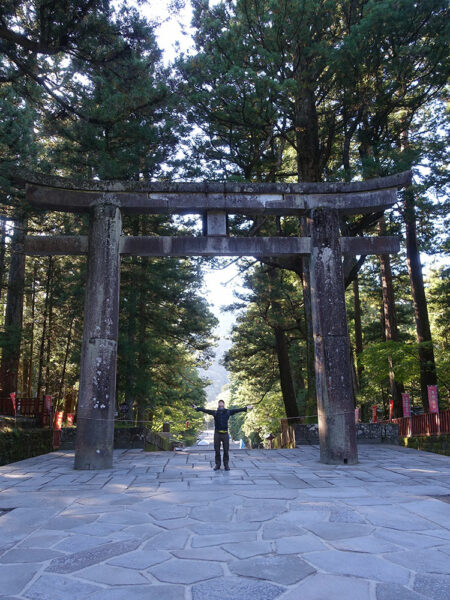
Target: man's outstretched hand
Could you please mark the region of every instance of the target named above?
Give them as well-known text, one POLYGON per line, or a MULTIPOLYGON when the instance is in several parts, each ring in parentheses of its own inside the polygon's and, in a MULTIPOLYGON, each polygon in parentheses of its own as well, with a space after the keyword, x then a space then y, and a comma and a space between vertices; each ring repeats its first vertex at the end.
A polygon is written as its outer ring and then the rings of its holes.
POLYGON ((253 405, 247 405, 247 410, 252 410, 253 409, 253 405))
POLYGON ((195 409, 197 409, 197 405, 196 405, 192 403, 191 402, 191 407, 195 409))

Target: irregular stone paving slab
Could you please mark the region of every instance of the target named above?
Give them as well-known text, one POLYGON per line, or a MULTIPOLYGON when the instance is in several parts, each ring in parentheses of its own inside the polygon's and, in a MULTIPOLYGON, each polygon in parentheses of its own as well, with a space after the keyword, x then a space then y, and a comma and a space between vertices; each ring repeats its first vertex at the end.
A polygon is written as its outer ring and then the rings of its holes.
POLYGON ((117 566, 113 566, 105 564, 97 565, 82 570, 77 573, 77 577, 95 582, 101 584, 106 584, 111 586, 116 585, 142 585, 148 583, 148 580, 140 573, 134 570, 117 566))
POLYGON ((211 562, 209 563, 191 560, 178 560, 174 559, 147 570, 160 581, 164 582, 182 584, 191 584, 210 579, 223 576, 223 570, 219 564, 211 562))
POLYGON ((434 575, 426 574, 428 575, 418 574, 415 579, 414 586, 414 590, 422 594, 427 598, 431 600, 447 600, 450 596, 450 575, 434 575))
POLYGON ((409 583, 410 572, 406 569, 390 562, 391 554, 388 560, 365 554, 336 551, 315 552, 308 554, 307 561, 316 567, 326 572, 365 578, 383 582, 389 582, 405 584, 409 583))
POLYGON ((95 514, 93 515, 64 516, 63 515, 49 521, 46 525, 47 529, 54 530, 64 530, 71 529, 85 525, 87 525, 97 520, 99 515, 95 514))
POLYGON ((329 517, 329 513, 324 511, 316 510, 310 509, 312 510, 291 510, 284 513, 277 518, 281 520, 300 526, 305 527, 310 526, 313 524, 321 522, 328 522, 329 517))
POLYGON ((426 519, 407 511, 401 507, 396 507, 396 511, 387 511, 383 508, 377 507, 360 507, 360 511, 370 523, 379 527, 389 528, 404 531, 413 531, 430 530, 437 526, 426 519))
POLYGON ((418 572, 433 573, 450 574, 450 561, 448 555, 438 549, 428 549, 426 550, 418 550, 395 553, 390 557, 393 562, 418 572))
POLYGON ((377 600, 426 600, 425 596, 412 590, 400 585, 391 583, 387 584, 382 582, 381 584, 377 584, 376 592, 376 596, 377 600))
POLYGON ((61 552, 49 549, 39 549, 35 548, 25 549, 21 548, 19 549, 11 550, 2 555, 0 559, 0 563, 39 563, 47 561, 63 555, 61 552))
POLYGON ((53 573, 71 573, 87 567, 104 561, 115 556, 129 552, 136 549, 142 543, 138 540, 130 540, 126 541, 113 542, 109 544, 98 546, 88 550, 79 552, 60 558, 53 560, 49 567, 45 570, 53 573))
POLYGON ((280 597, 285 588, 280 587, 267 582, 263 582, 247 580, 227 578, 223 578, 197 584, 192 587, 192 600, 273 600, 280 597))
POLYGON ((158 522, 158 527, 159 525, 160 530, 171 530, 183 528, 188 528, 192 525, 197 525, 198 521, 188 518, 177 518, 173 519, 166 519, 162 521, 158 522))
POLYGON ((124 567, 129 569, 144 570, 154 565, 162 562, 171 558, 171 553, 164 551, 160 551, 154 550, 151 552, 140 550, 130 552, 109 560, 107 564, 124 567))
POLYGON ((23 596, 32 600, 83 600, 100 588, 90 583, 88 583, 61 576, 44 574, 31 584, 23 596))
POLYGON ((132 510, 126 509, 119 512, 108 512, 100 517, 98 520, 99 523, 117 524, 130 525, 130 526, 138 524, 140 525, 147 522, 151 522, 151 518, 146 514, 141 513, 136 511, 136 506, 134 506, 132 510))
POLYGON ((219 510, 218 507, 213 505, 208 507, 200 506, 192 509, 190 513, 191 518, 196 519, 200 521, 211 522, 229 522, 233 516, 234 508, 231 506, 222 506, 219 510))
POLYGON ((239 561, 230 564, 230 570, 237 575, 272 581, 278 583, 288 585, 299 582, 302 579, 315 572, 315 569, 298 557, 288 556, 264 556, 239 561))
POLYGON ((119 524, 115 524, 101 523, 95 522, 88 525, 84 525, 73 529, 70 532, 82 534, 92 535, 100 537, 107 537, 112 534, 123 529, 125 525, 119 524))
POLYGON ((445 520, 450 521, 450 503, 431 498, 425 500, 408 502, 403 505, 404 509, 413 513, 419 515, 440 525, 445 520))
POLYGON ((54 532, 50 532, 46 533, 46 530, 38 530, 38 532, 33 534, 29 536, 18 544, 18 547, 25 548, 51 548, 55 546, 63 540, 67 539, 68 535, 67 533, 63 533, 59 534, 54 532))
MULTIPOLYGON (((354 578, 330 575, 322 573, 316 573, 297 585, 281 596, 279 600, 347 600, 351 599, 358 600, 372 600, 369 582, 354 578)), ((403 600, 403 597, 398 597, 394 600, 403 600)))
POLYGON ((214 535, 193 536, 191 542, 192 548, 198 548, 210 546, 220 546, 227 543, 238 542, 248 542, 256 540, 256 533, 244 531, 245 532, 237 532, 226 534, 227 533, 214 535))
POLYGON ((298 536, 285 537, 278 540, 275 544, 277 554, 298 554, 323 550, 327 550, 327 548, 323 542, 317 537, 310 534, 298 536))
POLYGON ((430 547, 438 546, 443 543, 439 538, 423 533, 407 532, 403 532, 387 529, 378 528, 374 533, 374 537, 389 541, 395 544, 401 545, 405 548, 416 548, 420 550, 424 548, 432 548, 430 547))
POLYGON ((129 538, 133 538, 148 539, 162 532, 163 530, 162 528, 152 523, 142 523, 144 524, 130 526, 123 529, 123 532, 127 534, 129 538))
POLYGON ((227 544, 223 546, 225 550, 234 556, 238 558, 247 558, 258 555, 271 553, 273 551, 272 544, 266 541, 254 541, 256 542, 251 542, 231 544, 227 544))
POLYGON ((182 530, 166 531, 158 534, 150 539, 143 548, 145 550, 174 550, 184 548, 185 545, 191 534, 188 530, 180 529, 182 530))
POLYGON ((360 537, 366 535, 368 535, 374 531, 374 527, 368 525, 349 523, 336 523, 321 523, 305 526, 306 528, 321 538, 327 540, 346 539, 354 537, 360 537))
POLYGON ((229 562, 232 557, 230 553, 227 552, 220 548, 214 547, 209 547, 207 548, 190 548, 172 551, 171 554, 176 557, 182 559, 199 560, 214 561, 225 562, 229 562))
MULTIPOLYGON (((111 540, 107 538, 102 538, 94 536, 84 535, 71 535, 55 545, 55 549, 65 552, 73 553, 91 549, 91 548, 106 544, 111 542, 111 540)), ((133 537, 129 535, 128 538, 133 537)))
POLYGON ((347 509, 341 509, 331 508, 330 522, 351 523, 359 523, 363 524, 368 522, 360 514, 353 510, 347 509))
POLYGON ((273 540, 278 539, 283 537, 287 537, 303 535, 307 533, 305 529, 284 521, 277 520, 273 520, 269 522, 264 524, 262 532, 262 538, 265 540, 273 540))
POLYGON ((371 536, 358 537, 345 539, 331 540, 329 543, 337 549, 355 552, 362 552, 374 554, 378 554, 390 552, 398 552, 404 550, 401 546, 379 538, 378 538, 373 535, 371 536))
POLYGON ((19 594, 28 583, 34 576, 38 570, 39 566, 25 565, 9 565, 7 566, 0 566, 0 594, 19 594))
POLYGON ((297 492, 293 490, 281 489, 275 489, 277 488, 264 490, 266 489, 254 490, 245 490, 237 492, 240 496, 248 498, 263 499, 269 499, 288 500, 297 498, 297 492))
POLYGON ((257 531, 262 524, 254 522, 249 523, 239 522, 229 522, 227 523, 200 523, 192 525, 189 528, 198 535, 207 535, 224 534, 232 532, 238 532, 257 531))

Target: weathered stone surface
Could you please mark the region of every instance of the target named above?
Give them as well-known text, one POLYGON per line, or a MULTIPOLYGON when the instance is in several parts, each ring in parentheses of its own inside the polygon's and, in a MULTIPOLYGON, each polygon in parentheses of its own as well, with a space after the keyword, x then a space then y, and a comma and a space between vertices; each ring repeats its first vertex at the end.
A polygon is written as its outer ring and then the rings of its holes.
POLYGON ((123 586, 113 589, 106 589, 96 592, 89 596, 89 600, 185 600, 185 593, 184 586, 178 585, 165 585, 128 586, 123 586))
POLYGON ((212 562, 208 563, 192 560, 179 560, 173 559, 164 563, 147 570, 155 577, 162 582, 185 584, 189 585, 197 582, 223 576, 223 569, 216 563, 212 562))
POLYGON ((182 529, 173 531, 163 532, 154 536, 144 545, 143 550, 149 551, 152 550, 175 550, 184 548, 191 533, 182 529))
POLYGON ((0 566, 0 595, 5 594, 11 594, 9 595, 19 594, 37 572, 40 565, 9 565, 7 566, 0 566))
POLYGON ((316 537, 307 533, 306 535, 287 537, 280 539, 276 542, 276 550, 277 554, 301 554, 316 551, 325 550, 328 548, 316 537))
MULTIPOLYGON (((399 593, 414 591, 431 600, 448 600, 449 575, 423 571, 430 568, 443 570, 448 562, 450 535, 441 505, 446 508, 447 504, 428 496, 447 493, 448 458, 427 453, 420 454, 406 448, 379 445, 360 448, 360 463, 358 468, 320 464, 318 447, 304 446, 300 449, 273 451, 232 450, 232 462, 239 466, 239 477, 245 477, 251 497, 241 494, 242 488, 230 478, 216 491, 208 483, 199 490, 169 490, 159 487, 159 476, 164 472, 183 474, 210 470, 210 454, 205 452, 145 453, 139 450, 115 452, 116 467, 110 471, 99 473, 72 471, 71 453, 60 452, 0 468, 0 507, 27 507, 0 514, 0 545, 4 553, 22 551, 17 557, 26 561, 36 550, 45 552, 32 563, 0 563, 0 582, 5 580, 5 574, 23 577, 31 567, 35 579, 27 581, 17 595, 24 599, 27 588, 50 600, 73 600, 72 583, 85 594, 75 600, 185 600, 197 593, 209 599, 217 589, 221 599, 237 584, 239 593, 231 599, 258 600, 267 593, 281 600, 314 600, 322 588, 331 599, 376 600, 376 583, 387 583, 386 588, 379 587, 380 595, 394 585, 398 600, 403 600, 399 593), (137 545, 132 551, 122 547, 109 558, 104 554, 95 557, 94 564, 74 565, 82 568, 64 577, 44 571, 44 585, 34 589, 44 566, 40 561, 49 549, 71 552, 77 561, 81 550, 97 552, 99 546, 126 542, 130 534, 137 545), (258 566, 239 576, 232 569, 253 560, 274 559, 300 559, 319 570, 296 583, 276 583, 260 579, 268 570, 258 566), (175 568, 187 561, 196 563, 196 572, 215 564, 224 574, 198 584, 162 584, 152 573, 153 568, 170 562, 175 568), (215 522, 210 511, 211 522, 187 518, 166 519, 167 513, 155 513, 173 505, 192 510, 234 508, 226 513, 232 520, 215 522), (284 512, 265 522, 236 521, 237 510, 253 505, 262 510, 267 506, 284 512), (330 488, 282 489, 272 474, 296 475, 312 485, 321 479, 329 482, 330 488), (127 491, 129 482, 142 485, 151 477, 159 491, 153 495, 127 491), (104 514, 101 518, 124 521, 120 523, 93 522, 73 528, 69 519, 104 514), (184 547, 167 550, 143 546, 162 533, 159 543, 173 546, 173 537, 183 532, 176 545, 185 543, 184 547), (329 532, 347 535, 367 525, 371 531, 363 536, 328 540, 329 532), (69 528, 53 531, 46 527, 56 515, 69 528), (134 512, 152 520, 129 526, 128 514, 134 512), (30 493, 10 483, 30 481, 30 493), (354 522, 358 515, 377 524, 354 522), (281 498, 271 496, 281 489, 289 496, 281 498), (317 544, 339 548, 333 551, 317 548, 317 544), (109 538, 98 538, 98 531, 108 532, 109 538), (139 574, 148 580, 148 584, 140 584, 139 574), (426 522, 428 529, 413 530, 426 522), (13 539, 24 538, 19 547, 13 539), (238 558, 252 553, 254 558, 238 558), (393 529, 396 519, 401 528, 393 529), (138 532, 150 528, 142 537, 138 532), (372 596, 365 596, 369 586, 372 596)), ((1 588, 0 595, 13 595, 1 588)), ((281 567, 274 576, 284 575, 281 567)), ((297 568, 285 569, 295 575, 297 568)), ((69 564, 74 557, 65 556, 69 564)))
POLYGON ((376 600, 425 600, 427 596, 424 596, 401 585, 393 583, 378 583, 376 590, 376 600))
POLYGON ((354 464, 358 462, 352 381, 352 371, 348 336, 341 252, 339 244, 339 218, 337 210, 314 209, 311 214, 311 241, 312 245, 310 262, 313 329, 315 352, 320 448, 321 462, 328 464, 354 464))
POLYGON ((351 553, 338 551, 325 551, 321 552, 312 553, 308 555, 308 562, 325 572, 333 573, 371 579, 383 582, 390 582, 404 584, 408 584, 410 573, 407 569, 391 563, 391 557, 387 560, 366 554, 351 553))
MULTIPOLYGON (((341 576, 331 575, 323 573, 317 573, 298 584, 282 596, 281 600, 347 600, 351 599, 358 600, 372 600, 369 583, 360 579, 341 576)), ((397 597, 396 600, 403 600, 403 597, 397 597)))
POLYGON ((332 540, 329 542, 337 549, 348 551, 363 552, 373 554, 378 554, 390 552, 402 551, 402 547, 398 545, 379 538, 374 535, 369 536, 332 540))
POLYGON ((88 270, 85 301, 83 341, 81 353, 79 394, 77 418, 77 433, 75 459, 75 468, 83 470, 107 469, 112 466, 114 430, 115 391, 118 320, 120 261, 119 249, 121 230, 121 217, 116 198, 106 197, 93 208, 91 216, 89 239, 88 270))
POLYGON ((246 559, 230 564, 230 570, 234 573, 238 575, 273 581, 273 582, 288 585, 296 583, 305 577, 315 572, 315 569, 299 558, 290 556, 266 556, 246 559))
POLYGON ((368 535, 374 531, 373 526, 354 523, 319 523, 315 524, 309 525, 305 527, 321 538, 327 540, 345 539, 367 535, 368 535))
POLYGON ((116 566, 101 564, 84 569, 78 572, 77 576, 100 584, 115 585, 125 585, 130 586, 147 584, 148 580, 141 574, 132 569, 116 566))
POLYGON ((35 581, 27 590, 24 596, 32 600, 82 600, 100 588, 98 586, 88 583, 57 575, 52 575, 44 574, 35 581))
POLYGON ((425 550, 418 550, 394 553, 391 559, 393 562, 420 573, 437 573, 447 575, 450 573, 450 563, 449 556, 438 549, 429 549, 425 550))
POLYGON ((228 578, 223 578, 197 584, 192 587, 192 600, 199 600, 273 600, 283 594, 284 588, 265 582, 228 578))
POLYGON ((108 561, 109 565, 124 567, 129 569, 144 570, 154 565, 165 561, 171 558, 171 556, 168 552, 155 550, 150 552, 148 551, 139 550, 131 552, 119 556, 108 561))
POLYGON ((135 550, 141 543, 139 540, 128 540, 103 545, 53 560, 50 565, 46 570, 55 573, 71 573, 87 567, 104 561, 115 556, 135 550))
POLYGON ((245 531, 243 532, 238 532, 213 535, 193 536, 191 543, 193 548, 198 548, 210 546, 223 545, 227 543, 240 542, 250 542, 256 540, 256 533, 245 531))
POLYGON ((428 599, 433 600, 447 600, 450 596, 450 575, 417 574, 415 579, 414 586, 415 591, 423 595, 428 599))
POLYGON ((306 533, 305 529, 294 524, 294 523, 284 521, 276 520, 271 521, 271 522, 264 524, 262 538, 269 540, 274 540, 285 537, 297 536, 302 535, 306 533))
POLYGON ((233 558, 231 554, 218 547, 209 547, 205 548, 190 548, 171 551, 171 554, 176 557, 181 559, 198 560, 225 562, 229 562, 233 558))
POLYGON ((217 506, 213 505, 208 507, 196 507, 191 510, 190 516, 194 519, 207 522, 212 522, 216 523, 227 522, 231 520, 234 510, 233 506, 221 506, 220 509, 217 506))
MULTIPOLYGON (((393 423, 357 423, 356 428, 357 444, 366 444, 385 443, 398 445, 398 425, 393 423)), ((296 445, 307 445, 319 443, 319 433, 317 424, 295 424, 293 427, 295 435, 295 441, 296 445)))
POLYGON ((264 541, 256 541, 252 542, 244 542, 232 544, 226 544, 222 547, 229 553, 238 558, 247 558, 258 555, 267 554, 272 552, 272 546, 270 542, 264 541))
POLYGON ((62 555, 62 553, 54 550, 48 549, 33 548, 25 549, 22 548, 11 550, 2 555, 0 559, 0 563, 6 564, 9 563, 38 563, 53 559, 62 555))

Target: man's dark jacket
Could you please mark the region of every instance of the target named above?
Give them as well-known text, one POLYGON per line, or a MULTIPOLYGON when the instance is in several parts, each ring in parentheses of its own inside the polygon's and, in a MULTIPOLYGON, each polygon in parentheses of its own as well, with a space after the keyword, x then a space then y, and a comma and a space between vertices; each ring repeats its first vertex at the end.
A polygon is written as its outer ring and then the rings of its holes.
POLYGON ((247 412, 247 407, 231 409, 221 409, 213 410, 205 409, 201 407, 198 407, 194 410, 200 411, 213 416, 215 423, 215 430, 220 432, 224 432, 228 431, 228 422, 230 417, 235 414, 241 412, 247 412))

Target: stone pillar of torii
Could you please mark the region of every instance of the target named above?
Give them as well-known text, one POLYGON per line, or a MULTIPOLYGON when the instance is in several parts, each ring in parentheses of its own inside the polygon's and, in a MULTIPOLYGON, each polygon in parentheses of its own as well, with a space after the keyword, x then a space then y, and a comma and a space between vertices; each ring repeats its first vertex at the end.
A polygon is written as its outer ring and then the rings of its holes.
POLYGON ((119 304, 120 258, 122 254, 148 256, 257 256, 310 255, 311 290, 320 449, 320 461, 327 464, 356 464, 358 460, 351 361, 345 303, 342 254, 365 255, 399 252, 399 240, 391 237, 339 237, 339 219, 341 214, 380 213, 397 202, 397 190, 411 182, 410 172, 365 181, 346 183, 174 183, 160 182, 140 183, 77 181, 22 171, 14 179, 25 186, 29 204, 53 211, 86 212, 90 214, 89 236, 27 236, 24 249, 26 255, 54 255, 87 254, 88 271, 85 299, 84 324, 80 372, 75 469, 110 469, 113 461, 114 425, 119 304), (122 236, 120 215, 129 213, 166 214, 201 214, 206 222, 205 235, 200 237, 140 236, 122 236), (311 237, 232 237, 227 234, 227 218, 230 213, 252 216, 264 214, 308 216, 311 224, 311 237))

